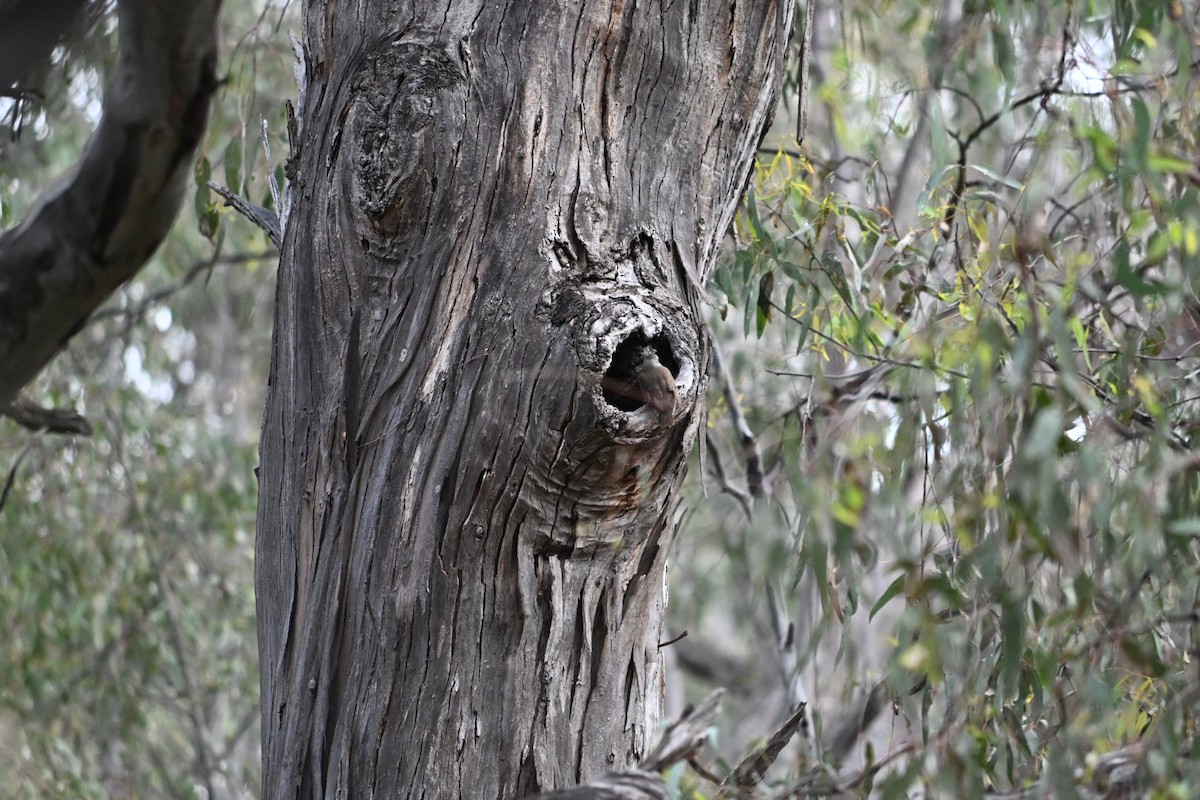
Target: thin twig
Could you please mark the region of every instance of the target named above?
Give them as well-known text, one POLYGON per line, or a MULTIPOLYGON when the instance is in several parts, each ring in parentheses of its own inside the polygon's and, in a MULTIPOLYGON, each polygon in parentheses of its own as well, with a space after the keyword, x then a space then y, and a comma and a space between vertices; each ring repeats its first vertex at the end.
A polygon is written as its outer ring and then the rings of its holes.
POLYGON ((1200 624, 1200 609, 1193 609, 1188 611, 1163 614, 1138 626, 1125 626, 1094 636, 1073 652, 1069 653, 1062 661, 1071 661, 1084 657, 1091 651, 1108 644, 1113 644, 1150 633, 1160 626, 1170 624, 1186 624, 1195 625, 1200 624))
POLYGON ((151 308, 187 286, 199 276, 216 266, 238 264, 277 258, 278 254, 274 251, 270 250, 252 253, 236 253, 198 261, 191 266, 183 277, 149 293, 136 306, 124 307, 117 303, 110 304, 94 313, 89 319, 89 323, 107 318, 122 316, 135 319, 143 315, 151 308))
POLYGON ((722 391, 729 409, 732 424, 738 437, 745 463, 747 487, 751 496, 757 498, 764 495, 764 477, 761 454, 756 437, 746 419, 733 387, 732 378, 727 368, 720 345, 713 339, 712 344, 713 365, 722 385, 722 391))
POLYGON ((4 508, 12 488, 14 486, 17 473, 22 462, 37 441, 41 434, 40 432, 34 435, 26 444, 14 461, 8 473, 3 490, 0 494, 0 511, 4 508))
POLYGON ((705 473, 716 479, 721 490, 734 498, 739 503, 748 521, 752 516, 751 498, 748 493, 733 484, 726 474, 720 452, 711 437, 706 437, 704 445, 712 467, 705 473))

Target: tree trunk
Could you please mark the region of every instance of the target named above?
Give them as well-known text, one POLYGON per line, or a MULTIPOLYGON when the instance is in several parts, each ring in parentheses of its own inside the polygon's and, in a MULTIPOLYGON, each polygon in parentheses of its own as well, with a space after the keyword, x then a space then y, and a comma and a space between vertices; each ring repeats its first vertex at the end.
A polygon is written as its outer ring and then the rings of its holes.
POLYGON ((339 3, 309 1, 306 11, 306 86, 279 282, 273 364, 262 439, 257 580, 263 697, 264 798, 506 798, 567 786, 637 762, 652 742, 661 696, 660 631, 665 601, 665 568, 677 493, 701 416, 707 357, 699 291, 731 219, 774 103, 794 9, 793 0, 674 3, 562 2, 339 3), (645 347, 673 376, 678 402, 638 395, 639 362, 645 347))

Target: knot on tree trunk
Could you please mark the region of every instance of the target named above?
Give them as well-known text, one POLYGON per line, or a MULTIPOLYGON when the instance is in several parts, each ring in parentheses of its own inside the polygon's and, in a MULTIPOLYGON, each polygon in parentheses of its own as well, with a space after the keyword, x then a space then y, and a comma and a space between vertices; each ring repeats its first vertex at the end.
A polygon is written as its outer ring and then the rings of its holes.
POLYGON ((364 248, 387 247, 400 231, 422 231, 428 226, 435 204, 447 198, 437 191, 437 174, 453 160, 463 121, 462 96, 466 89, 466 67, 445 45, 423 39, 388 38, 366 51, 357 66, 349 93, 348 122, 355 140, 353 173, 355 198, 367 224, 359 228, 364 248))

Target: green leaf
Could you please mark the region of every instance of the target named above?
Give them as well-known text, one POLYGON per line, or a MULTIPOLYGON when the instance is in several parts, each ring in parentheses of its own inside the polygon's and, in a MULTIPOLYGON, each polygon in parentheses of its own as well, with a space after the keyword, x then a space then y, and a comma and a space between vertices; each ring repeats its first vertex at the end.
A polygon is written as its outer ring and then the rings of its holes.
POLYGON ((1147 165, 1150 169, 1159 172, 1173 174, 1186 174, 1192 171, 1193 167, 1191 162, 1183 159, 1168 155, 1160 154, 1155 154, 1148 157, 1147 165))
POLYGON ((727 299, 734 296, 732 284, 732 274, 731 265, 725 260, 721 260, 714 270, 712 276, 712 281, 727 299))
POLYGON ((1000 660, 1002 684, 1010 694, 1017 689, 1024 643, 1023 638, 1025 622, 1023 603, 1010 597, 1001 602, 1001 655, 1000 660))
POLYGON ((1085 126, 1080 129, 1080 134, 1083 139, 1091 144, 1093 158, 1097 167, 1104 173, 1109 173, 1116 167, 1117 146, 1116 142, 1107 132, 1096 126, 1085 126))
POLYGON ((1082 323, 1078 318, 1073 316, 1066 322, 1073 335, 1077 346, 1084 359, 1086 368, 1091 372, 1093 368, 1088 345, 1087 334, 1082 323))
POLYGON ((764 246, 772 241, 772 238, 764 228, 759 217, 757 195, 754 186, 753 185, 748 189, 745 206, 748 222, 750 226, 752 241, 764 246))
POLYGON ((820 292, 817 286, 813 285, 810 294, 806 312, 803 318, 802 323, 801 332, 796 347, 795 351, 798 355, 802 350, 812 329, 813 314, 812 309, 816 308, 821 298, 820 292))
POLYGON ((767 325, 771 321, 773 314, 773 293, 776 279, 774 270, 765 271, 759 280, 758 293, 756 304, 757 336, 760 340, 767 325))
POLYGON ((242 155, 241 137, 235 135, 227 145, 223 154, 224 177, 226 186, 231 191, 241 194, 243 190, 241 183, 242 155))
POLYGON ((901 592, 906 584, 908 577, 907 573, 902 573, 888 586, 870 610, 869 615, 869 621, 874 619, 876 615, 887 603, 901 592))
POLYGON ((849 285, 841 261, 833 255, 821 259, 822 268, 839 296, 848 308, 853 308, 854 304, 849 291, 849 285))
POLYGON ((1130 266, 1128 243, 1123 240, 1114 248, 1113 257, 1116 268, 1115 278, 1119 285, 1127 289, 1137 297, 1148 297, 1163 294, 1167 288, 1160 283, 1146 281, 1130 266))
POLYGON ((1145 102, 1140 98, 1135 96, 1131 102, 1133 112, 1135 136, 1130 148, 1127 152, 1131 159, 1130 168, 1136 173, 1146 172, 1150 153, 1151 120, 1149 110, 1145 102))
POLYGON ((1016 58, 1010 33, 999 25, 993 25, 991 29, 991 38, 995 62, 1003 77, 1011 86, 1013 82, 1016 62, 1016 58))
POLYGON ((193 211, 197 220, 197 229, 202 236, 211 241, 217 234, 220 224, 220 215, 213 201, 213 194, 208 185, 211 174, 211 165, 206 157, 201 156, 197 161, 194 171, 196 185, 193 200, 193 211))
POLYGON ((978 172, 993 181, 998 182, 1012 189, 1019 191, 1023 191, 1025 187, 1022 183, 1013 179, 1009 178, 990 168, 977 163, 969 163, 968 168, 978 172))

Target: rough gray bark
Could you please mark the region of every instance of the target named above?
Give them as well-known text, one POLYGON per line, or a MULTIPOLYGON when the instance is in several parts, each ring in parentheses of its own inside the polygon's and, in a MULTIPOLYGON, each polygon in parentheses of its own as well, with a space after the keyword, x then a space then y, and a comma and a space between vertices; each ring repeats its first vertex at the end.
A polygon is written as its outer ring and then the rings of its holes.
POLYGON ((452 0, 445 4, 309 1, 305 11, 306 84, 278 288, 273 364, 263 431, 256 573, 262 674, 265 798, 506 798, 571 786, 639 762, 653 740, 661 693, 660 630, 665 601, 664 575, 677 492, 702 411, 707 360, 698 293, 736 206, 775 100, 794 9, 793 0, 656 3, 452 0), (637 352, 648 344, 674 376, 679 401, 669 414, 601 387, 602 380, 629 385, 637 352))
POLYGON ((9 406, 19 391, 65 344, 103 300, 141 268, 161 243, 179 210, 196 151, 205 131, 210 98, 216 87, 216 23, 220 0, 174 3, 155 0, 122 0, 118 5, 120 49, 119 67, 106 93, 103 118, 73 174, 45 192, 23 223, 0 236, 0 410, 9 406))
POLYGON ((666 800, 668 793, 667 787, 661 776, 662 772, 690 756, 707 742, 719 705, 723 690, 717 690, 698 706, 687 710, 681 718, 666 729, 652 751, 637 767, 603 775, 587 784, 560 791, 542 793, 532 796, 532 800, 666 800))

